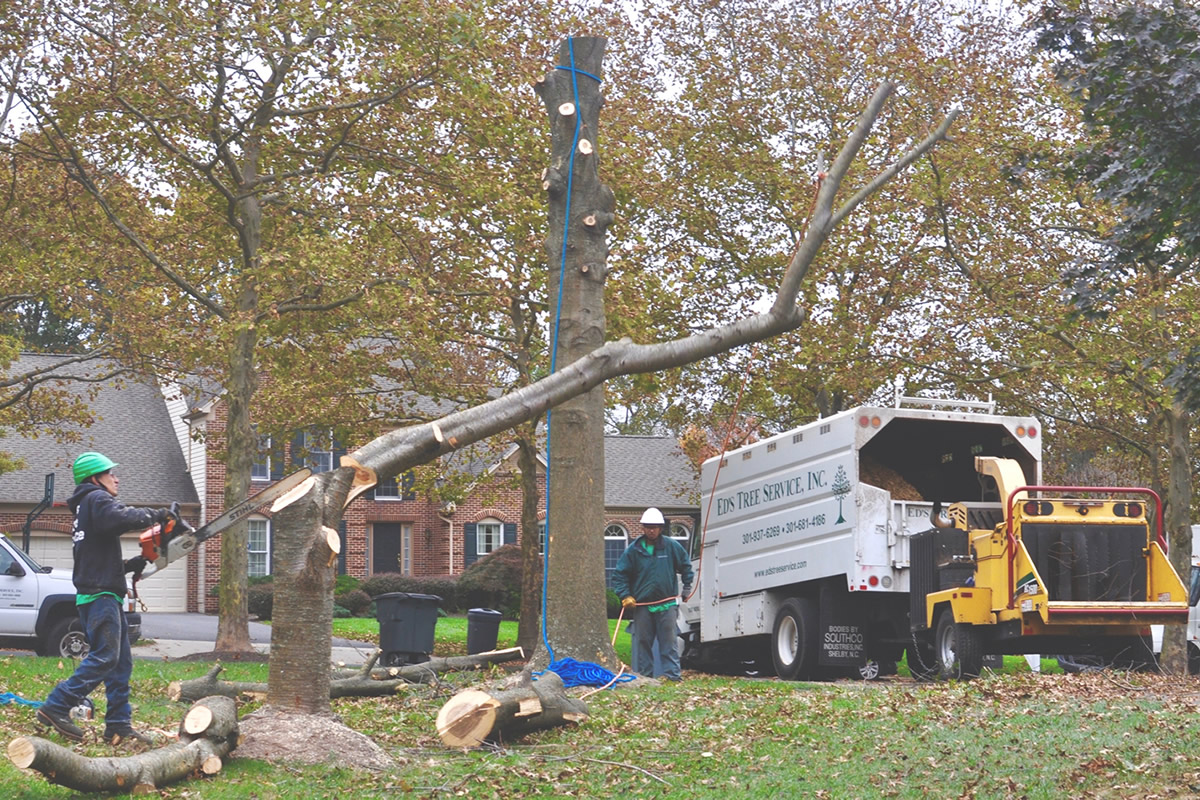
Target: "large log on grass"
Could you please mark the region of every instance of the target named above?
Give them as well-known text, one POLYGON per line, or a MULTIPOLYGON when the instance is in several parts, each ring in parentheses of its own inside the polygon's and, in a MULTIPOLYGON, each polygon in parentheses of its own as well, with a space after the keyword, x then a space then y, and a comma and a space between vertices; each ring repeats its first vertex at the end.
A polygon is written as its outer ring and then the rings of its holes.
MULTIPOLYGON (((334 672, 330 685, 330 698, 382 696, 392 695, 413 684, 435 682, 443 673, 481 669, 490 665, 523 658, 523 652, 519 647, 467 656, 435 658, 419 664, 388 668, 374 668, 378 652, 359 670, 334 672)), ((167 694, 170 699, 183 702, 214 695, 235 698, 243 695, 266 696, 267 683, 219 680, 222 665, 215 665, 207 674, 199 678, 173 682, 168 685, 167 694)))
POLYGON ((228 697, 206 697, 193 705, 181 722, 178 741, 164 747, 122 758, 89 758, 40 737, 19 737, 9 742, 8 757, 18 768, 38 771, 49 781, 82 792, 94 792, 147 794, 184 779, 196 771, 210 776, 221 770, 224 760, 238 744, 238 726, 235 703, 228 697))
POLYGON ((515 686, 488 691, 480 689, 467 689, 453 696, 440 710, 436 722, 438 734, 446 746, 461 748, 477 747, 485 742, 516 739, 532 731, 581 722, 588 717, 587 705, 581 700, 567 695, 561 679, 554 672, 546 671, 536 682, 526 670, 515 686))

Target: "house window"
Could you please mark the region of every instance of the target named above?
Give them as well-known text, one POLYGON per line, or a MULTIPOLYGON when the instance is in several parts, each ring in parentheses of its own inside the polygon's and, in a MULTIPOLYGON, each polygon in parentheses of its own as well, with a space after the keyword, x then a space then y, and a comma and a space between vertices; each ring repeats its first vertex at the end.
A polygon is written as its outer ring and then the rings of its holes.
POLYGON ((269 521, 261 518, 252 518, 247 521, 248 529, 248 576, 253 577, 258 577, 270 574, 270 548, 269 521))
POLYGON ((687 525, 681 522, 673 521, 669 527, 669 537, 678 540, 687 550, 691 531, 687 525))
POLYGON ((618 561, 626 548, 628 539, 627 529, 619 523, 613 523, 606 526, 604 533, 605 574, 606 586, 612 588, 612 576, 618 561))
POLYGON ((544 520, 538 522, 538 554, 544 556, 546 551, 546 521, 544 520))
POLYGON ((412 470, 405 472, 398 481, 395 477, 379 481, 374 490, 375 498, 385 500, 399 500, 410 501, 418 499, 415 489, 415 476, 412 470))
POLYGON ((251 476, 251 480, 258 481, 265 481, 270 480, 271 470, 271 437, 267 436, 260 436, 258 439, 258 445, 256 457, 252 464, 251 476))
POLYGON ((502 531, 503 527, 499 521, 493 520, 488 520, 477 523, 477 536, 476 540, 477 554, 482 556, 490 553, 499 548, 503 543, 502 531))
POLYGON ((315 474, 333 470, 332 435, 327 432, 315 434, 305 432, 303 436, 302 445, 306 455, 304 465, 310 468, 315 474))

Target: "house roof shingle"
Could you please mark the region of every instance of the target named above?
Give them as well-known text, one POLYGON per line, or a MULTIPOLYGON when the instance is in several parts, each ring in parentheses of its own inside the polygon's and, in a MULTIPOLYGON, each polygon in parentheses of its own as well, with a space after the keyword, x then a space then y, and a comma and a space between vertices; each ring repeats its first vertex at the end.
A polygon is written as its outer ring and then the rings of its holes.
POLYGON ((605 436, 605 505, 609 508, 623 508, 642 509, 653 505, 665 510, 695 509, 698 492, 698 478, 675 438, 655 436, 605 436))
MULTIPOLYGON (((127 378, 121 385, 111 380, 101 383, 94 399, 87 400, 87 392, 98 385, 66 382, 62 387, 85 399, 96 422, 91 427, 63 426, 80 432, 78 442, 57 442, 49 432, 36 438, 25 437, 9 431, 0 440, 0 448, 24 460, 25 469, 0 475, 0 503, 36 503, 43 495, 45 473, 55 472, 55 502, 64 502, 74 490, 70 464, 79 453, 90 450, 102 452, 119 464, 117 472, 121 480, 120 500, 128 505, 161 504, 173 501, 195 504, 199 501, 171 422, 163 395, 156 383, 127 378)), ((12 366, 12 371, 53 364, 64 357, 35 354, 23 354, 12 366)), ((67 370, 79 375, 96 370, 95 366, 75 365, 67 370)))

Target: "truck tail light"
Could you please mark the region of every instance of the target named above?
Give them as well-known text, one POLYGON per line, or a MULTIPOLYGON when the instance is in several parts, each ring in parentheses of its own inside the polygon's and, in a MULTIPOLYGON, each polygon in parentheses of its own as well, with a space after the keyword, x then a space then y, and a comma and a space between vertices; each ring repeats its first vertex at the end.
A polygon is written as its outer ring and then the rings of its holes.
POLYGON ((1142 505, 1138 503, 1123 503, 1116 503, 1113 508, 1113 512, 1115 516, 1136 518, 1141 516, 1143 511, 1142 505))

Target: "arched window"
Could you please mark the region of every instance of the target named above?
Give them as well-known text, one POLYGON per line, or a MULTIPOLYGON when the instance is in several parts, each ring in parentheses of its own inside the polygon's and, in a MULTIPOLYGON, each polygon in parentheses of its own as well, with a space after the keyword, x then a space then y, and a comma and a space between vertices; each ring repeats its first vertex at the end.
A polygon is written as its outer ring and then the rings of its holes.
POLYGON ((606 587, 612 587, 612 575, 617 563, 628 544, 628 531, 621 523, 610 523, 604 530, 606 587))

